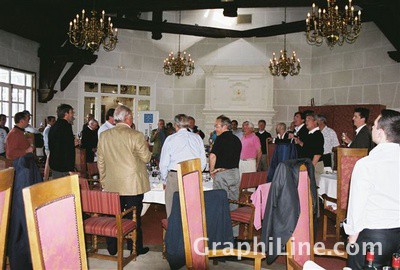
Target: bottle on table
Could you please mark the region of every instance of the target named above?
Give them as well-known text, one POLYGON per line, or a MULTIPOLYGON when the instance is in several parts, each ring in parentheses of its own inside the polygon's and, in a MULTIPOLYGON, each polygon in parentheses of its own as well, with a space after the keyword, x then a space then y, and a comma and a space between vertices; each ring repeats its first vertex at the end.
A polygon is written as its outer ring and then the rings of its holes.
POLYGON ((373 265, 374 259, 374 253, 373 249, 369 248, 367 251, 366 258, 366 265, 364 269, 367 270, 378 269, 373 265))
POLYGON ((400 270, 400 253, 394 253, 392 257, 392 270, 400 270))

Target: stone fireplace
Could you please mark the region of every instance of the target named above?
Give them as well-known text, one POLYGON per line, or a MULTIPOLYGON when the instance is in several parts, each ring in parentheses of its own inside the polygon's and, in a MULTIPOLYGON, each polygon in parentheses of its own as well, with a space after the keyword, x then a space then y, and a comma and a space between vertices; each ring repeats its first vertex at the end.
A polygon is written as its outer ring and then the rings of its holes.
POLYGON ((236 119, 239 123, 239 128, 244 121, 250 121, 257 126, 258 120, 263 119, 266 121, 266 131, 272 130, 272 119, 275 114, 273 107, 273 79, 266 67, 260 66, 202 66, 206 76, 205 97, 205 106, 203 112, 204 117, 205 129, 208 133, 214 130, 214 124, 216 117, 223 114, 232 119, 236 119))

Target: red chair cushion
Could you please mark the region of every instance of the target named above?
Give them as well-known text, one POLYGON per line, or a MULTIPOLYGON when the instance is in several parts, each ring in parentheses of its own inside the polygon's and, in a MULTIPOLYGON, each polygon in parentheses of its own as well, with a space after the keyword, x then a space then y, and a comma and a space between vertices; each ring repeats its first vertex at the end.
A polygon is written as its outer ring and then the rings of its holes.
MULTIPOLYGON (((117 226, 115 217, 107 217, 101 216, 103 217, 91 217, 85 220, 84 221, 84 230, 86 234, 91 234, 104 236, 117 237, 117 226)), ((136 224, 134 221, 126 219, 122 219, 122 227, 123 235, 127 234, 136 228, 136 224)))
POLYGON ((162 228, 166 230, 168 229, 168 220, 167 219, 163 219, 161 220, 162 228))
POLYGON ((246 206, 244 207, 240 207, 232 211, 231 212, 231 220, 234 221, 238 221, 244 223, 250 223, 250 220, 252 216, 254 210, 252 207, 246 206))

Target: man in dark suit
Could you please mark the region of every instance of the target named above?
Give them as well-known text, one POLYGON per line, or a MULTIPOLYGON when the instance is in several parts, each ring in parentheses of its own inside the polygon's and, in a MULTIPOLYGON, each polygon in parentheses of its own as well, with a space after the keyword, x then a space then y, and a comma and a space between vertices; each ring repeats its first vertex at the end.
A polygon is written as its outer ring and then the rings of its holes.
POLYGON ((353 148, 367 148, 369 152, 373 148, 371 131, 369 129, 366 124, 369 116, 369 109, 363 108, 359 107, 361 108, 356 108, 353 117, 353 122, 357 129, 356 130, 356 134, 353 140, 353 142, 346 134, 343 136, 343 140, 347 145, 348 147, 353 148))
POLYGON ((294 115, 294 121, 293 121, 295 126, 294 133, 290 133, 289 136, 293 143, 296 143, 296 145, 298 156, 303 156, 302 152, 302 148, 298 143, 299 141, 304 142, 305 139, 309 132, 305 124, 306 114, 301 112, 296 112, 294 115), (294 138, 299 138, 295 140, 294 138))

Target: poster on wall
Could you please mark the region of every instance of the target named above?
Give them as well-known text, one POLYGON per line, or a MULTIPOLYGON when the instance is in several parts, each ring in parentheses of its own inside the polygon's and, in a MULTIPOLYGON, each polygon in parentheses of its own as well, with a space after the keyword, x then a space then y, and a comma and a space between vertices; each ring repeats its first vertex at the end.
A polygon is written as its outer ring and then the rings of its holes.
POLYGON ((151 135, 151 131, 156 128, 158 123, 159 117, 159 112, 157 111, 142 111, 138 112, 138 125, 137 130, 141 132, 145 135, 146 141, 151 135))

